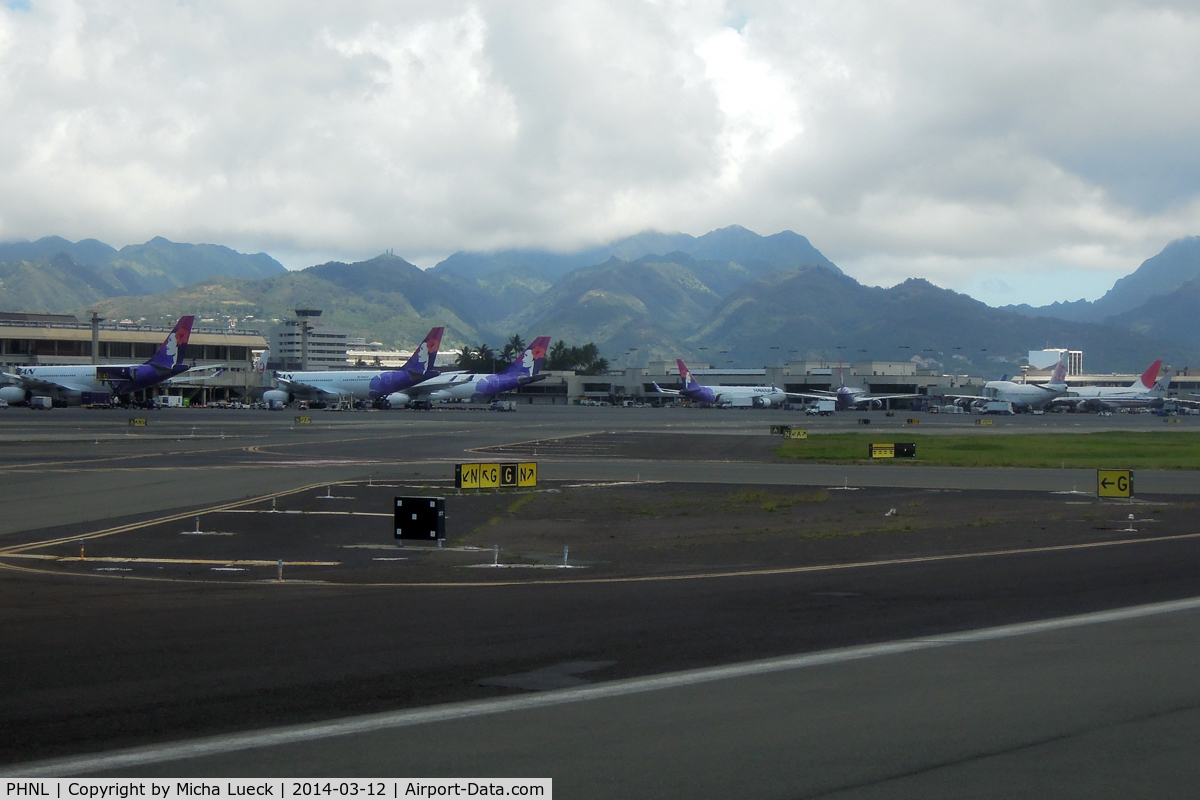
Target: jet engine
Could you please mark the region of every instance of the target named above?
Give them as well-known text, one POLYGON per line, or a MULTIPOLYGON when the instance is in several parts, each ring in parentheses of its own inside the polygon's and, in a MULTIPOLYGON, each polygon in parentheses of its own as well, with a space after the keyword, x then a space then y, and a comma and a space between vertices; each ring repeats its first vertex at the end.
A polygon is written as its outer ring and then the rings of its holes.
POLYGON ((386 397, 388 407, 394 409, 402 408, 408 405, 411 399, 410 396, 403 392, 395 392, 386 397))
POLYGON ((263 399, 264 403, 273 408, 278 404, 283 405, 291 402, 292 397, 289 392, 281 390, 270 390, 263 393, 263 399))
POLYGON ((19 386, 5 386, 0 388, 0 399, 9 404, 17 404, 27 401, 30 395, 28 391, 19 386))
POLYGON ((772 398, 764 396, 762 397, 755 397, 753 400, 753 406, 760 408, 769 408, 772 404, 772 398))

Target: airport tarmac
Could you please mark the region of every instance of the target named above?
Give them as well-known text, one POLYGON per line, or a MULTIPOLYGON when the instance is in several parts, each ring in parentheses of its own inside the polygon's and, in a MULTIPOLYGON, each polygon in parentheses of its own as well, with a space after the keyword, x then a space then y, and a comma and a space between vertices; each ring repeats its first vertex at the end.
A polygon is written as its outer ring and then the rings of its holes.
MULTIPOLYGON (((292 413, 176 409, 144 413, 146 428, 128 429, 128 412, 8 409, 0 413, 2 594, 8 644, 0 657, 0 763, 9 764, 368 714, 524 697, 566 686, 606 686, 609 682, 1200 596, 1200 531, 1192 522, 1198 485, 1192 472, 1139 476, 1139 504, 1118 507, 1087 497, 1095 472, 1080 470, 942 470, 914 467, 796 465, 772 457, 771 423, 858 430, 857 415, 829 422, 779 412, 559 407, 489 412, 310 413, 311 423, 297 424, 292 413), (536 457, 544 490, 534 495, 454 498, 466 538, 445 563, 410 562, 383 531, 393 487, 447 490, 454 461, 536 457), (656 452, 629 455, 621 439, 637 433, 669 437, 656 452), (473 567, 500 536, 514 568, 473 567), (578 570, 550 570, 567 534, 578 570), (601 516, 611 510, 613 535, 627 532, 629 548, 607 542, 601 516), (151 561, 73 561, 81 537, 90 556, 151 561), (269 564, 287 560, 282 584, 269 564), (727 530, 744 517, 754 530, 727 530), (825 500, 785 502, 826 492, 825 500), (852 524, 861 509, 871 524, 852 524)), ((401 760, 385 734, 285 755, 250 749, 228 760, 166 765, 182 774, 282 773, 453 771, 468 761, 497 771, 545 769, 561 788, 641 780, 655 763, 687 766, 699 752, 738 755, 743 785, 755 796, 816 796, 860 775, 862 791, 937 794, 935 784, 882 783, 974 751, 983 760, 1074 732, 1102 731, 1094 761, 1175 718, 1188 727, 1190 655, 1167 644, 1190 640, 1194 614, 1155 616, 1156 644, 1147 647, 1134 624, 1027 644, 991 644, 893 661, 752 679, 529 717, 512 713, 430 730, 428 746, 401 760), (964 692, 980 690, 1012 715, 958 714, 964 692), (1097 669, 1120 660, 1090 694, 1069 686, 1072 668, 1097 669), (819 758, 796 761, 786 750, 807 736, 826 740, 819 758), (790 696, 825 699, 796 718, 790 696), (585 752, 584 735, 599 730, 596 748, 585 752), (1120 684, 1122 704, 1100 701, 1120 684), (750 755, 729 741, 740 730, 750 755), (949 720, 957 736, 936 738, 949 720), (920 676, 949 675, 936 687, 920 676), (1062 694, 1051 715, 1044 698, 1062 694)), ((997 421, 1034 432, 1121 425, 1160 431, 1165 423, 1149 415, 1050 415, 997 421)), ((638 795, 677 797, 666 777, 638 795)), ((872 431, 907 424, 873 411, 872 431)), ((992 762, 1020 770, 1034 763, 1008 757, 992 762)), ((927 415, 921 434, 943 424, 927 415)))

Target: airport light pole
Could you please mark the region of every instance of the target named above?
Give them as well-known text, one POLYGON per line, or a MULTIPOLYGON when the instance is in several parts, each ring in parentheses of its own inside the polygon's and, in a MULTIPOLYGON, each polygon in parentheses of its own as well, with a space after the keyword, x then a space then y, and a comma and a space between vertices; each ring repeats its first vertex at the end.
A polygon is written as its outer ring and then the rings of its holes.
POLYGON ((95 311, 91 311, 91 329, 92 333, 91 340, 91 361, 92 365, 99 365, 99 339, 100 323, 104 321, 95 311))

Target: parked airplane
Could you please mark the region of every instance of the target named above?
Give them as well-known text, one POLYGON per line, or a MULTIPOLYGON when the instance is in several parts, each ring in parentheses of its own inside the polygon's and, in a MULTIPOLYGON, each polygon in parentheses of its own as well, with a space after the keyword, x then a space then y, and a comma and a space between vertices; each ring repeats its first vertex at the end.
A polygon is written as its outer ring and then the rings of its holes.
POLYGON ((1139 378, 1127 387, 1118 387, 1082 386, 1069 389, 1066 394, 1053 400, 1050 405, 1074 406, 1077 411, 1098 410, 1109 410, 1123 408, 1161 406, 1165 400, 1171 376, 1165 375, 1158 377, 1162 361, 1157 359, 1139 378))
POLYGON ((924 396, 915 393, 901 394, 875 395, 859 387, 847 387, 844 382, 844 372, 839 366, 839 375, 840 387, 834 391, 826 391, 816 390, 811 393, 790 393, 791 396, 807 399, 824 400, 834 399, 835 403, 835 410, 841 411, 852 410, 862 407, 881 408, 891 400, 912 399, 924 396))
POLYGON ((408 404, 412 398, 407 392, 414 386, 439 374, 434 367, 444 328, 436 327, 431 330, 406 363, 397 370, 379 370, 276 372, 275 377, 278 388, 264 393, 263 400, 272 406, 290 402, 295 398, 324 402, 350 398, 365 400, 385 400, 394 408, 408 404))
POLYGON ((192 371, 185 363, 187 345, 194 317, 185 316, 180 318, 171 332, 149 360, 142 364, 70 366, 41 366, 17 367, 15 373, 0 372, 11 384, 0 388, 0 399, 10 403, 24 402, 35 396, 47 396, 78 403, 83 393, 106 394, 126 396, 192 371))
POLYGON ((468 400, 474 397, 491 398, 499 394, 515 390, 523 385, 540 380, 544 377, 540 373, 550 342, 550 336, 542 336, 534 339, 531 343, 509 367, 499 374, 455 373, 444 373, 419 384, 407 392, 415 400, 440 401, 464 399, 468 400))
POLYGON ((985 384, 982 395, 945 395, 949 398, 979 402, 1010 402, 1015 409, 1028 410, 1042 408, 1068 391, 1068 387, 1065 381, 1067 369, 1067 354, 1065 350, 1048 383, 1044 384, 1017 383, 1007 380, 989 381, 985 384))
POLYGON ((682 360, 677 360, 684 389, 679 391, 662 389, 657 383, 653 384, 656 391, 662 395, 679 396, 698 402, 716 405, 767 407, 780 405, 788 400, 790 394, 773 386, 733 386, 711 387, 701 385, 687 368, 682 360))

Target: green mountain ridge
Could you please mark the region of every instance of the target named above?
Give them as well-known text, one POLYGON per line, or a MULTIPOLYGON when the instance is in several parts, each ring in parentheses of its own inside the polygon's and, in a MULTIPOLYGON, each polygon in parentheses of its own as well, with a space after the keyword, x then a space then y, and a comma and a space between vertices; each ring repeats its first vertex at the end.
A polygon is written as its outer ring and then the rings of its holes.
POLYGON ((766 238, 734 226, 696 238, 677 234, 644 234, 608 245, 607 251, 638 252, 652 242, 673 250, 623 259, 614 255, 551 278, 537 266, 511 259, 490 271, 454 269, 455 256, 426 272, 391 254, 353 263, 330 262, 299 271, 252 278, 216 274, 166 292, 132 293, 131 286, 165 274, 178 281, 189 269, 215 271, 223 269, 274 270, 274 262, 210 245, 179 245, 159 239, 117 252, 96 241, 42 240, 5 246, 38 259, 0 264, 0 310, 55 311, 96 309, 109 318, 129 317, 164 324, 187 312, 264 332, 299 307, 323 308, 323 321, 390 346, 413 346, 435 324, 447 327, 446 347, 500 343, 516 332, 525 339, 544 334, 575 344, 594 341, 615 366, 681 357, 718 366, 756 366, 803 358, 852 361, 917 359, 944 372, 996 375, 1016 372, 1028 349, 1063 346, 1084 350, 1088 371, 1140 371, 1156 357, 1178 367, 1200 363, 1200 335, 1179 332, 1200 310, 1200 280, 1177 288, 1169 303, 1158 297, 1103 324, 1071 321, 995 308, 916 278, 887 289, 863 285, 841 272, 800 236, 787 232, 766 238), (674 247, 680 243, 731 258, 699 258, 674 247), (70 253, 100 255, 103 265, 79 264, 70 253), (49 257, 38 253, 64 247, 49 257))

